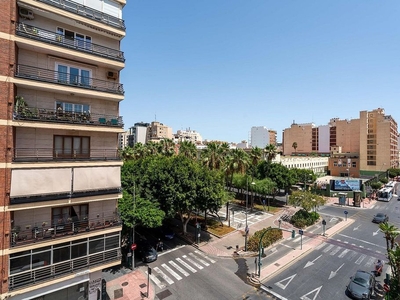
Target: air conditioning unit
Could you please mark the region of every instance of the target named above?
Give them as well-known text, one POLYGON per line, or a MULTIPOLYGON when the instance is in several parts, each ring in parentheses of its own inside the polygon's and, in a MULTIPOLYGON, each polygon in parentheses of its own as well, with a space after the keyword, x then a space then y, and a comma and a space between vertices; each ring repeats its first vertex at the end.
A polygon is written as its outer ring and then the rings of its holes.
POLYGON ((20 7, 19 10, 19 15, 24 18, 32 20, 33 18, 34 20, 34 15, 32 11, 26 8, 20 7))
POLYGON ((116 79, 118 78, 118 74, 117 72, 109 71, 107 73, 107 78, 110 79, 116 79))

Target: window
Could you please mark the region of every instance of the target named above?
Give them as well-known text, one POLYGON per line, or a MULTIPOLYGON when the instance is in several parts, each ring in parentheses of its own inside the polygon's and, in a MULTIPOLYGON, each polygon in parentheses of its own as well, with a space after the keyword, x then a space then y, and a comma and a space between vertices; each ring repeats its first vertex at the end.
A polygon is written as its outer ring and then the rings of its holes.
POLYGON ((65 207, 57 207, 52 209, 52 223, 55 226, 62 224, 64 224, 74 222, 83 222, 83 221, 87 222, 88 212, 88 206, 87 204, 83 204, 81 205, 77 205, 65 207))
POLYGON ((64 43, 77 47, 81 49, 85 49, 90 50, 92 47, 92 37, 88 36, 82 34, 67 30, 61 27, 57 27, 58 40, 61 40, 60 39, 64 41, 64 43))
POLYGON ((54 145, 53 154, 55 158, 90 158, 90 137, 86 137, 64 136, 54 136, 54 145))
POLYGON ((86 104, 76 104, 57 101, 56 104, 56 109, 57 111, 60 110, 64 112, 85 113, 89 113, 90 111, 90 106, 86 104))
POLYGON ((355 168, 356 168, 356 162, 352 162, 352 167, 355 168))
POLYGON ((90 84, 90 77, 91 71, 86 69, 82 69, 77 67, 68 66, 57 64, 56 69, 58 73, 58 82, 62 83, 78 85, 85 86, 89 86, 90 84))

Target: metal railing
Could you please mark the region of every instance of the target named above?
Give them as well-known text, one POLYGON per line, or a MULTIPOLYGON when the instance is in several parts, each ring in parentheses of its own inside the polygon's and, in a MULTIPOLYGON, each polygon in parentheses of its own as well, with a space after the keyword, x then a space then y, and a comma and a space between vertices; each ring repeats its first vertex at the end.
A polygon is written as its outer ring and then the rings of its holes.
POLYGON ((124 95, 123 85, 117 82, 101 80, 89 77, 82 76, 41 68, 25 65, 18 64, 15 70, 15 76, 21 78, 29 79, 39 81, 53 83, 86 89, 99 91, 124 95))
POLYGON ((14 109, 13 120, 24 120, 33 121, 48 122, 63 123, 83 125, 95 125, 102 126, 117 127, 121 128, 124 126, 122 116, 109 115, 93 113, 89 112, 74 112, 66 111, 58 109, 52 109, 32 107, 28 107, 19 107, 14 109))
POLYGON ((117 149, 91 149, 79 151, 70 149, 68 150, 64 149, 46 148, 13 148, 13 161, 18 162, 44 161, 63 160, 121 160, 119 153, 117 149))
POLYGON ((122 256, 120 249, 112 249, 104 252, 92 254, 84 257, 80 257, 56 264, 48 265, 19 273, 14 275, 10 275, 8 279, 9 290, 12 290, 41 282, 53 280, 57 277, 61 277, 78 271, 87 269, 89 267, 100 265, 115 261, 120 261, 122 256))
POLYGON ((68 38, 61 34, 43 29, 30 25, 22 23, 16 23, 16 31, 17 35, 25 37, 32 39, 37 40, 67 48, 89 53, 95 55, 123 62, 125 61, 124 54, 122 51, 117 50, 103 46, 92 43, 87 41, 76 39, 72 39, 68 38))
POLYGON ((11 239, 10 247, 12 248, 34 243, 47 242, 54 239, 60 239, 81 233, 96 231, 115 226, 120 226, 122 225, 120 217, 116 213, 94 218, 86 218, 78 219, 78 217, 62 218, 55 220, 47 220, 40 222, 35 222, 32 224, 28 224, 23 220, 16 220, 12 221, 11 239))
POLYGON ((40 2, 45 3, 64 10, 71 12, 89 19, 97 21, 111 26, 120 29, 125 29, 124 20, 118 18, 102 12, 86 6, 73 1, 67 0, 37 0, 40 2))

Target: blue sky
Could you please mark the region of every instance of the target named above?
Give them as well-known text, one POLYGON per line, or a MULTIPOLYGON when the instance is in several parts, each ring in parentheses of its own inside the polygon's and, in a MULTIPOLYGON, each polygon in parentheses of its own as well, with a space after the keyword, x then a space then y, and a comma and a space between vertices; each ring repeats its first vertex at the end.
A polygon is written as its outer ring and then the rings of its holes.
POLYGON ((124 118, 125 130, 137 122, 151 122, 156 120, 172 128, 174 133, 180 129, 197 130, 204 139, 237 142, 248 140, 251 126, 264 126, 277 131, 278 141, 282 140, 282 130, 289 127, 293 122, 326 125, 331 118, 351 119, 359 117, 359 111, 381 107, 400 124, 400 27, 399 23, 400 1, 356 0, 334 0, 328 1, 286 0, 197 0, 127 0, 123 15, 127 28, 122 47, 126 57, 126 66, 120 77, 125 89, 125 100, 121 103, 120 112, 124 118))

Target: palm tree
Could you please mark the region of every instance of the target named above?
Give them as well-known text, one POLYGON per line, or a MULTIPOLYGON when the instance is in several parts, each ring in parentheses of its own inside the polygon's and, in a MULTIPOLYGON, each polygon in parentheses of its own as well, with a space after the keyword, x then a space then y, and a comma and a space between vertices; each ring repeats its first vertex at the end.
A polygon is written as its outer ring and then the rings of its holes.
POLYGON ((184 140, 185 141, 180 142, 179 145, 179 155, 184 155, 184 156, 194 160, 197 158, 197 154, 198 152, 196 146, 193 142, 184 140))
POLYGON ((295 152, 296 155, 297 153, 296 151, 298 146, 297 142, 293 142, 292 147, 294 148, 295 152))
POLYGON ((175 153, 175 146, 176 146, 172 139, 171 139, 163 138, 165 139, 161 139, 158 145, 159 153, 160 153, 166 156, 173 156, 175 153))
POLYGON ((133 149, 134 158, 136 159, 140 159, 145 157, 147 153, 146 152, 146 146, 139 142, 137 143, 135 143, 133 149))
POLYGON ((146 155, 155 155, 159 153, 158 145, 159 144, 153 141, 148 141, 150 142, 147 142, 145 146, 146 150, 146 155))
POLYGON ((267 161, 270 162, 276 157, 277 153, 277 149, 275 145, 273 144, 268 144, 264 149, 265 152, 267 157, 267 161))
POLYGON ((220 144, 215 142, 211 142, 207 144, 207 148, 202 151, 201 156, 202 161, 204 165, 208 167, 211 170, 217 170, 221 169, 223 165, 224 155, 224 148, 220 146, 222 145, 220 144))
POLYGON ((134 159, 134 150, 130 147, 128 146, 123 149, 121 149, 119 150, 119 154, 123 161, 125 161, 129 160, 134 159))
POLYGON ((386 222, 384 223, 380 223, 379 226, 380 230, 384 233, 386 242, 387 244, 387 251, 391 250, 394 248, 395 242, 396 237, 400 235, 399 229, 393 225, 386 222))

